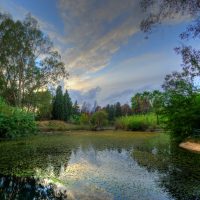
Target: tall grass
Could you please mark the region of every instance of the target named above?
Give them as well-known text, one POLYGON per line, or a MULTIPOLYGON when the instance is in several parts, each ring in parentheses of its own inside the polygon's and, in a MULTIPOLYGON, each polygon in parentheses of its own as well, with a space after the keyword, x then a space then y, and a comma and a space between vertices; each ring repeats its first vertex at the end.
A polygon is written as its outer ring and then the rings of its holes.
POLYGON ((135 131, 145 131, 147 130, 152 131, 156 129, 157 127, 157 118, 155 114, 148 114, 144 115, 140 115, 126 116, 118 118, 115 123, 115 128, 118 129, 128 130, 135 131))

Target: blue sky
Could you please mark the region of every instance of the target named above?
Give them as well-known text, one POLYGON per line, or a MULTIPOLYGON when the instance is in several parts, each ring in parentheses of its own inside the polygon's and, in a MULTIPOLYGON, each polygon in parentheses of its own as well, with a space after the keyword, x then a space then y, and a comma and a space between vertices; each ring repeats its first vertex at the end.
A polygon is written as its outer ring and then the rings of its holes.
MULTIPOLYGON (((137 0, 41 0, 0 0, 0 11, 9 13, 16 19, 23 19, 27 13, 31 13, 38 21, 42 30, 49 35, 54 44, 55 48, 59 51, 70 74, 69 80, 60 80, 63 85, 69 90, 73 100, 78 99, 79 103, 86 101, 92 104, 96 100, 101 105, 118 101, 122 103, 130 102, 130 99, 133 94, 145 90, 159 89, 166 74, 180 69, 181 59, 174 51, 174 47, 181 45, 186 42, 180 40, 179 35, 185 28, 187 24, 190 20, 184 17, 178 16, 172 21, 165 21, 162 26, 157 27, 149 37, 149 39, 145 39, 145 34, 140 31, 139 24, 146 14, 141 11, 137 0)), ((194 46, 198 46, 194 41, 190 41, 194 46)))

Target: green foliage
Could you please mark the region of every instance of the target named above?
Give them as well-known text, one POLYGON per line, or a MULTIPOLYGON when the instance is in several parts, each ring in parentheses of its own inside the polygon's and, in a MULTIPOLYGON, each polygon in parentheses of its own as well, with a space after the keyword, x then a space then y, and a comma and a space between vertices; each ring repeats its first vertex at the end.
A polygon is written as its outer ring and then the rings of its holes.
POLYGON ((105 108, 105 109, 108 114, 108 120, 111 122, 113 122, 115 118, 115 106, 114 105, 110 105, 108 104, 105 108))
POLYGON ((91 118, 91 123, 95 130, 99 128, 101 128, 107 124, 108 122, 108 116, 107 112, 106 112, 102 110, 100 111, 98 111, 93 114, 91 118))
POLYGON ((89 124, 90 122, 90 118, 88 114, 86 113, 82 113, 80 117, 80 124, 83 124, 81 125, 85 124, 89 124))
POLYGON ((73 113, 73 109, 71 99, 69 95, 67 90, 66 90, 64 95, 63 96, 62 87, 60 86, 58 86, 56 90, 56 94, 53 100, 52 117, 55 120, 60 120, 69 121, 73 113))
POLYGON ((77 101, 76 100, 72 108, 72 114, 78 116, 80 115, 80 108, 77 101))
POLYGON ((80 115, 71 115, 70 119, 70 123, 76 124, 80 124, 80 115))
POLYGON ((56 92, 56 94, 53 100, 53 102, 52 115, 53 119, 58 120, 63 120, 64 118, 64 111, 63 98, 62 87, 60 86, 58 86, 56 92))
POLYGON ((155 113, 159 114, 159 112, 162 108, 163 98, 162 100, 163 93, 157 90, 155 90, 151 92, 147 91, 142 92, 144 93, 138 93, 134 95, 131 99, 131 103, 133 112, 137 114, 143 114, 154 111, 155 113))
POLYGON ((63 107, 64 111, 63 112, 64 116, 63 120, 64 118, 64 121, 69 121, 70 118, 72 114, 73 110, 72 106, 72 102, 67 90, 66 90, 64 95, 63 98, 63 107))
POLYGON ((119 117, 123 115, 122 114, 121 105, 118 101, 115 106, 115 117, 119 117))
POLYGON ((108 115, 108 119, 110 123, 113 123, 115 119, 115 118, 123 116, 131 115, 132 113, 132 111, 129 105, 127 104, 121 105, 118 101, 116 104, 112 105, 109 104, 105 107, 102 109, 106 111, 108 115))
POLYGON ((33 114, 27 112, 17 108, 12 107, 8 105, 0 98, 0 137, 3 138, 12 138, 16 137, 25 136, 35 133, 36 129, 36 127, 33 114))
POLYGON ((121 129, 135 131, 142 131, 149 130, 151 131, 156 129, 157 127, 157 122, 156 115, 154 114, 149 114, 145 115, 141 115, 125 116, 122 117, 117 119, 115 123, 115 128, 117 129, 121 129))
POLYGON ((174 72, 166 76, 165 81, 163 87, 165 91, 163 109, 162 113, 166 119, 166 128, 171 130, 173 138, 177 140, 181 140, 193 134, 194 130, 200 128, 200 114, 199 107, 200 109, 199 92, 195 85, 195 81, 194 79, 197 75, 195 71, 197 69, 189 68, 184 67, 181 72, 174 72))
POLYGON ((166 116, 166 128, 172 131, 172 134, 175 139, 180 140, 181 140, 193 134, 194 130, 200 128, 200 122, 199 124, 200 118, 200 96, 198 95, 186 96, 175 94, 167 94, 168 99, 169 97, 169 102, 164 106, 163 115, 166 116))
MULTIPOLYGON (((52 97, 53 99, 51 92, 48 90, 44 90, 46 91, 40 91, 33 93, 33 95, 26 98, 26 99, 31 98, 30 103, 32 105, 31 110, 33 112, 36 114, 36 119, 39 120, 51 119, 52 105, 52 97)), ((26 102, 27 105, 30 102, 26 102)), ((30 110, 30 107, 29 108, 30 110)))

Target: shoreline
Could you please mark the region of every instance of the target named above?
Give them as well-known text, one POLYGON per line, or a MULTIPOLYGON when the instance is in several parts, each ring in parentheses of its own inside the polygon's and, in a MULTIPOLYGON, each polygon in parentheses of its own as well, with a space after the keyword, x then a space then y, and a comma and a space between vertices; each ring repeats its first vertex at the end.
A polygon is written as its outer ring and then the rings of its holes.
POLYGON ((200 143, 198 143, 187 141, 188 142, 183 142, 179 144, 179 148, 180 147, 187 150, 191 151, 198 152, 200 153, 200 143))

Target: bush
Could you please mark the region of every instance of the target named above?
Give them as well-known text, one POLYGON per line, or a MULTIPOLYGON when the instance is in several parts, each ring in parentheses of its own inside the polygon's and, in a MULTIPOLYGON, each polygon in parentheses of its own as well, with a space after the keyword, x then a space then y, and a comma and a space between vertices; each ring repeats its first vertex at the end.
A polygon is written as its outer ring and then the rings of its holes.
POLYGON ((70 118, 69 122, 73 124, 80 124, 80 115, 72 115, 70 118))
POLYGON ((157 127, 157 120, 156 115, 152 114, 148 114, 146 115, 140 115, 126 116, 118 118, 115 123, 115 128, 118 129, 128 130, 135 131, 143 131, 147 130, 152 131, 156 129, 157 127))
POLYGON ((91 123, 93 127, 95 130, 99 128, 100 128, 100 129, 108 123, 108 114, 104 111, 100 110, 102 111, 95 112, 92 116, 91 119, 91 123))
POLYGON ((78 122, 82 125, 88 125, 90 122, 90 116, 88 114, 84 113, 82 113, 79 120, 81 120, 78 122))
POLYGON ((31 113, 29 113, 20 109, 12 107, 8 105, 0 98, 0 137, 3 138, 11 138, 29 135, 30 134, 35 133, 36 129, 36 125, 34 119, 34 115, 31 113))

